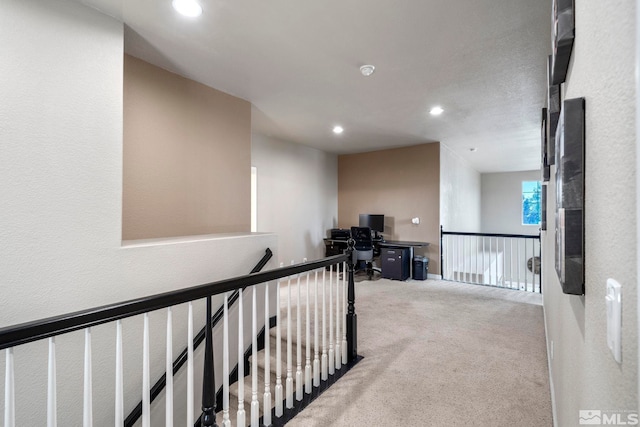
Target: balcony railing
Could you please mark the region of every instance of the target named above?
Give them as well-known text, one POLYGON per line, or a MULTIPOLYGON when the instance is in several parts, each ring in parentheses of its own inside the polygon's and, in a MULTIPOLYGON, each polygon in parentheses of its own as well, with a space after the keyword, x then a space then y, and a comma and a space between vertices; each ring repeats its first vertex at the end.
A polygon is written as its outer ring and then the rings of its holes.
POLYGON ((443 280, 448 280, 476 284, 500 287, 540 293, 542 289, 541 278, 541 256, 540 235, 530 235, 462 232, 444 231, 441 226, 441 264, 443 280))
MULTIPOLYGON (((151 396, 150 371, 152 360, 149 339, 149 313, 158 310, 166 310, 165 426, 173 426, 174 420, 174 371, 172 347, 173 337, 173 306, 188 304, 187 332, 186 417, 174 421, 183 425, 217 426, 216 411, 221 409, 223 426, 266 425, 282 425, 299 411, 357 362, 355 295, 351 247, 345 254, 247 275, 21 324, 0 329, 0 349, 5 351, 4 402, 4 426, 29 425, 43 425, 42 420, 16 413, 16 402, 27 398, 31 407, 46 407, 47 426, 56 426, 59 418, 74 425, 80 425, 59 412, 57 396, 56 354, 58 350, 56 340, 60 335, 81 332, 84 336, 84 363, 77 371, 83 378, 83 426, 92 426, 94 422, 94 406, 107 403, 94 403, 92 377, 92 327, 112 322, 116 328, 113 340, 115 377, 112 402, 116 427, 125 424, 124 384, 133 378, 123 376, 123 334, 127 331, 123 321, 137 315, 143 316, 141 381, 142 385, 141 426, 151 426, 151 396), (24 363, 15 354, 14 349, 41 340, 48 340, 47 370, 47 402, 34 402, 31 396, 16 394, 17 385, 26 379, 16 376, 15 365, 24 363), (212 327, 205 327, 203 374, 197 385, 194 373, 193 302, 204 299, 206 303, 206 315, 203 324, 210 325, 213 314, 212 299, 214 295, 223 295, 222 320, 222 344, 214 346, 212 327), (239 381, 231 386, 233 360, 230 356, 230 325, 237 329, 238 357, 235 376, 239 381), (249 361, 251 382, 248 415, 245 411, 245 365, 249 361), (245 330, 245 311, 243 294, 251 295, 250 313, 251 329, 245 330), (229 297, 238 291, 238 316, 232 319, 229 309, 229 297), (202 387, 201 412, 195 411, 194 396, 197 387, 202 387), (259 325, 264 325, 263 352, 258 354, 259 325), (222 361, 222 378, 215 378, 215 360, 222 361), (222 388, 222 408, 216 407, 216 391, 222 388), (270 286, 276 288, 275 307, 273 311, 270 286), (269 332, 275 310, 275 337, 269 332), (247 333, 251 337, 248 356, 244 337, 247 333), (348 274, 340 275, 337 267, 344 263, 348 274), (237 410, 230 405, 230 400, 236 398, 237 410), (264 316, 258 314, 261 304, 264 308, 264 316), (297 358, 294 365, 293 350, 295 345, 297 358), (271 348, 275 349, 276 356, 272 358, 271 348), (287 363, 282 355, 284 345, 287 363), (271 396, 272 384, 275 397, 271 396)), ((96 420, 96 425, 107 425, 106 419, 96 420)))

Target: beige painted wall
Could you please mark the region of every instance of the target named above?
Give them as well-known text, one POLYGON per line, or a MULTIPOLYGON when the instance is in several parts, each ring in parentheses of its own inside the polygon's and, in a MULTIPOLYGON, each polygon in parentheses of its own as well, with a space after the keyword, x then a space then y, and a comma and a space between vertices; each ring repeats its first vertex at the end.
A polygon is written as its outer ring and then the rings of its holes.
POLYGON ((416 146, 356 154, 342 155, 338 157, 338 227, 347 228, 358 223, 360 213, 385 214, 385 239, 392 240, 425 241, 431 243, 427 250, 418 249, 415 254, 423 254, 429 257, 429 274, 440 274, 439 239, 440 148, 438 142, 416 146), (420 225, 415 225, 410 222, 413 217, 420 217, 420 225))
POLYGON ((609 415, 619 413, 625 422, 627 411, 638 412, 638 349, 636 243, 636 167, 637 145, 635 132, 634 49, 636 26, 634 19, 637 1, 623 0, 614 7, 608 2, 575 2, 576 36, 567 81, 563 86, 563 99, 582 97, 586 98, 585 161, 585 296, 563 295, 554 267, 555 245, 555 166, 551 171, 551 179, 548 185, 548 231, 543 232, 543 292, 552 385, 558 426, 578 426, 580 410, 603 410, 609 415), (622 364, 617 364, 607 346, 607 329, 605 295, 607 278, 615 278, 622 286, 622 364))
POLYGON ((125 55, 124 66, 124 160, 123 183, 123 240, 214 233, 250 231, 251 107, 250 103, 156 67, 139 59, 125 55))

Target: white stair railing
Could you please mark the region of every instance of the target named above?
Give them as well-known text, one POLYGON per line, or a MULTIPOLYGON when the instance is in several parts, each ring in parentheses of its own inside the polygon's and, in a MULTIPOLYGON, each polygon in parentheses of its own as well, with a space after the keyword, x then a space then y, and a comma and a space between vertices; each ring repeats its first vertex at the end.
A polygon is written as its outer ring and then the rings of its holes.
POLYGON ((313 346, 314 350, 313 371, 313 386, 317 388, 320 384, 320 369, 319 346, 319 316, 318 293, 318 272, 317 269, 314 273, 314 338, 314 342, 313 346))
POLYGON ((122 321, 118 319, 116 327, 116 357, 115 376, 115 427, 121 427, 124 423, 124 413, 123 390, 123 356, 122 333, 122 321))
MULTIPOLYGON (((297 363, 296 372, 296 400, 301 401, 303 397, 303 383, 302 360, 302 337, 301 332, 302 328, 301 321, 301 288, 300 284, 301 280, 301 276, 299 274, 297 278, 296 292, 297 296, 296 319, 296 359, 297 363)), ((302 261, 306 263, 306 258, 302 261)))
POLYGON ((225 293, 224 297, 223 308, 223 373, 222 371, 223 378, 223 412, 222 427, 231 427, 229 405, 229 372, 229 327, 228 304, 228 293, 225 293))
MULTIPOLYGON (((191 302, 189 302, 188 309, 188 326, 187 349, 187 425, 189 426, 194 425, 194 366, 193 362, 194 358, 193 333, 193 306, 191 302)), ((121 422, 118 427, 122 425, 121 422)))
POLYGON ((333 266, 330 267, 329 292, 329 340, 328 363, 328 374, 332 376, 335 372, 334 340, 333 335, 334 335, 333 320, 333 277, 334 279, 333 270, 333 266))
POLYGON ((326 329, 326 270, 323 270, 322 291, 322 345, 321 368, 321 379, 325 382, 328 378, 328 356, 327 352, 326 329))
POLYGON ((15 427, 15 394, 14 371, 13 352, 13 348, 9 348, 5 350, 5 383, 4 394, 5 398, 4 413, 4 427, 15 427))
POLYGON ((244 352, 244 325, 243 302, 243 292, 241 288, 239 291, 238 306, 238 406, 236 422, 238 427, 245 427, 246 423, 246 416, 244 406, 244 360, 243 356, 244 352))
MULTIPOLYGON (((252 390, 251 413, 251 427, 259 427, 259 419, 260 417, 259 412, 258 389, 258 363, 252 363, 252 370, 251 374, 252 380, 252 390)), ((252 352, 253 360, 257 361, 258 344, 257 335, 258 335, 257 328, 257 287, 253 285, 252 290, 252 352)))
POLYGON ((92 427, 93 423, 93 414, 92 391, 92 363, 91 340, 91 328, 85 328, 85 342, 84 365, 83 403, 83 427, 92 427))
POLYGON ((148 313, 144 313, 144 320, 143 343, 143 370, 142 393, 142 427, 150 427, 150 396, 149 392, 150 388, 150 377, 149 344, 149 318, 148 313))
POLYGON ((341 322, 340 309, 340 284, 341 282, 339 277, 340 273, 339 264, 336 267, 336 276, 335 280, 336 284, 336 291, 335 295, 336 303, 336 330, 335 337, 336 335, 335 358, 335 369, 341 369, 342 352, 341 351, 341 341, 340 326, 341 322))
POLYGON ((49 338, 48 376, 47 398, 47 427, 57 427, 57 399, 56 376, 56 361, 55 338, 49 338))
POLYGON ((270 303, 269 282, 265 282, 264 305, 264 322, 265 326, 264 361, 265 365, 264 372, 265 383, 264 386, 263 409, 263 424, 269 427, 272 423, 271 411, 272 403, 270 385, 271 370, 270 363, 270 335, 268 331, 270 323, 270 303))
POLYGON ((167 310, 166 342, 166 371, 165 378, 166 376, 165 397, 165 427, 173 427, 173 370, 173 349, 172 314, 171 306, 167 310))
MULTIPOLYGON (((275 400, 275 413, 276 417, 281 417, 283 414, 283 392, 282 379, 281 347, 282 343, 281 328, 281 315, 280 280, 277 284, 276 301, 276 329, 277 333, 276 338, 276 377, 275 400)), ((283 268, 283 263, 280 263, 280 267, 283 268)))
POLYGON ((310 395, 312 388, 312 378, 311 355, 311 344, 312 340, 310 330, 310 286, 310 279, 309 272, 305 273, 306 279, 306 325, 305 336, 306 348, 305 371, 305 393, 310 395))
MULTIPOLYGON (((291 277, 289 276, 287 283, 287 359, 286 396, 286 408, 289 409, 293 408, 293 395, 292 356, 292 327, 291 304, 291 277)), ((291 261, 291 265, 293 265, 295 261, 291 261)))
MULTIPOLYGON (((270 282, 253 282, 244 291, 238 287, 237 314, 237 412, 231 410, 230 403, 232 392, 230 385, 230 325, 236 322, 230 319, 230 292, 221 293, 223 304, 215 323, 220 320, 222 345, 217 348, 213 346, 211 327, 206 332, 205 364, 205 380, 203 386, 203 409, 202 426, 210 426, 215 424, 215 391, 220 387, 221 395, 220 415, 222 427, 246 426, 247 422, 244 405, 246 360, 244 295, 251 298, 251 313, 246 313, 251 319, 251 347, 250 368, 247 374, 251 376, 251 426, 270 426, 278 418, 285 416, 284 407, 298 411, 300 406, 293 401, 301 402, 332 375, 341 376, 347 363, 347 279, 339 274, 347 268, 316 261, 308 264, 321 266, 308 270, 292 268, 293 274, 277 276, 274 306, 270 301, 270 282), (272 314, 275 314, 275 342, 272 342, 269 330, 272 323, 272 314), (213 360, 221 362, 221 377, 214 375, 213 360), (264 353, 259 354, 261 342, 259 335, 264 324, 264 353), (296 342, 296 362, 295 381, 293 373, 293 346, 296 342), (282 338, 282 316, 286 316, 286 339, 282 338), (286 365, 282 361, 282 341, 287 346, 286 365), (287 369, 286 386, 283 391, 282 366, 287 369), (282 298, 281 291, 286 278, 286 298, 282 298), (264 379, 258 365, 264 360, 264 379), (275 400, 271 394, 271 386, 275 382, 275 400), (270 358, 275 343, 275 363, 270 358), (260 283, 264 283, 264 293, 256 287, 260 283), (263 394, 263 404, 261 409, 258 394, 263 394), (292 292, 296 292, 294 315, 292 292), (322 319, 320 319, 320 302, 322 306, 322 319), (258 312, 263 303, 264 313, 258 312)), ((115 327, 115 426, 130 425, 136 421, 127 421, 123 410, 125 384, 123 358, 123 319, 141 313, 143 324, 142 343, 141 401, 139 408, 140 426, 151 426, 152 412, 160 408, 152 407, 151 400, 158 395, 157 385, 151 388, 150 376, 152 361, 158 359, 156 351, 150 344, 150 314, 134 306, 130 315, 123 315, 119 305, 112 313, 104 316, 105 321, 89 320, 84 329, 84 345, 82 426, 93 427, 94 413, 92 358, 92 326, 113 320, 115 327)), ((172 427, 179 411, 174 406, 174 375, 178 361, 174 362, 173 340, 176 330, 174 322, 180 322, 179 311, 174 311, 173 306, 162 302, 154 310, 166 308, 164 363, 164 410, 165 426, 172 427)), ((194 365, 193 303, 185 299, 177 304, 188 303, 186 316, 188 344, 181 357, 186 358, 187 368, 186 377, 176 377, 175 381, 186 381, 186 425, 193 425, 195 420, 194 407, 194 388, 199 387, 194 378, 194 365)), ((0 348, 5 348, 4 427, 15 427, 15 380, 13 347, 9 347, 0 329, 0 348)), ((56 372, 56 334, 46 335, 49 346, 47 388, 47 427, 56 427, 61 416, 58 412, 56 372)), ((210 293, 203 298, 207 300, 207 322, 212 322, 210 293)))

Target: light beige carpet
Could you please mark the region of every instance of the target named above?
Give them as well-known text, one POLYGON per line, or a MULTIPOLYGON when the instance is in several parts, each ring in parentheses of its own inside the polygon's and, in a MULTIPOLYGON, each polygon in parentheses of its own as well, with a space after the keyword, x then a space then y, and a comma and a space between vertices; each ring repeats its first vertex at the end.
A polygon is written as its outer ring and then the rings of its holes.
POLYGON ((290 422, 287 426, 519 426, 552 426, 551 409, 541 296, 524 292, 433 280, 400 282, 383 279, 371 281, 359 279, 356 285, 356 310, 358 317, 358 353, 365 358, 333 386, 290 422))

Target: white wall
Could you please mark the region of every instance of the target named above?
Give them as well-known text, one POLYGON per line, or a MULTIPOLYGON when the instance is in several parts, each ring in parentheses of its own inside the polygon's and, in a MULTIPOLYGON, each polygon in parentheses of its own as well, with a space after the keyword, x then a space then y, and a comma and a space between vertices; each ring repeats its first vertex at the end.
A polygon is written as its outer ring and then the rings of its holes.
MULTIPOLYGON (((595 409, 606 411, 638 411, 638 354, 636 240, 637 221, 636 212, 636 165, 637 147, 635 130, 634 51, 636 1, 630 0, 615 2, 575 2, 576 38, 567 80, 563 88, 563 99, 586 97, 585 234, 585 296, 571 296, 563 294, 554 269, 555 243, 555 182, 553 178, 549 182, 548 207, 548 231, 543 234, 543 287, 548 346, 553 352, 550 362, 552 383, 558 426, 578 425, 578 410, 595 409), (622 286, 622 363, 617 365, 607 346, 605 292, 607 278, 617 279, 622 286)), ((551 167, 551 177, 555 176, 555 167, 551 167)))
POLYGON ((479 232, 481 225, 480 221, 481 215, 481 182, 480 173, 471 167, 469 163, 457 155, 444 144, 440 142, 440 221, 445 231, 474 232, 479 232))
POLYGON ((487 173, 481 174, 482 203, 481 216, 481 229, 483 233, 522 234, 538 234, 539 225, 522 225, 522 181, 541 181, 540 171, 522 171, 523 172, 487 173))
POLYGON ((279 260, 287 264, 292 260, 299 262, 305 257, 310 260, 324 257, 324 244, 322 239, 327 236, 328 230, 337 226, 337 156, 298 144, 279 140, 260 134, 252 133, 252 165, 257 168, 258 207, 257 214, 257 231, 274 232, 279 236, 279 260))
MULTIPOLYGON (((244 274, 261 258, 267 245, 277 253, 277 239, 272 234, 205 236, 121 245, 122 159, 123 24, 82 5, 64 0, 5 0, 0 17, 0 74, 0 200, 4 201, 0 213, 0 327, 8 325, 244 274)), ((46 341, 15 348, 17 425, 42 425, 46 408, 46 341)), ((81 425, 82 415, 82 332, 64 335, 57 338, 58 425, 81 425)), ((93 328, 94 425, 113 425, 114 355, 115 326, 109 324, 93 328)), ((125 412, 131 410, 141 395, 141 317, 124 320, 125 412)), ((165 312, 151 312, 151 348, 164 347, 165 312)), ((185 345, 185 307, 177 307, 174 313, 174 354, 185 345)), ((157 379, 164 369, 164 351, 154 351, 151 378, 157 379)), ((176 420, 184 421, 185 394, 176 392, 176 420)), ((196 319, 203 319, 203 303, 196 303, 196 319)), ((0 367, 5 364, 5 352, 0 353, 0 367)), ((0 369, 0 384, 4 384, 4 369, 0 369)), ((4 401, 4 387, 0 386, 0 401, 4 401)))

